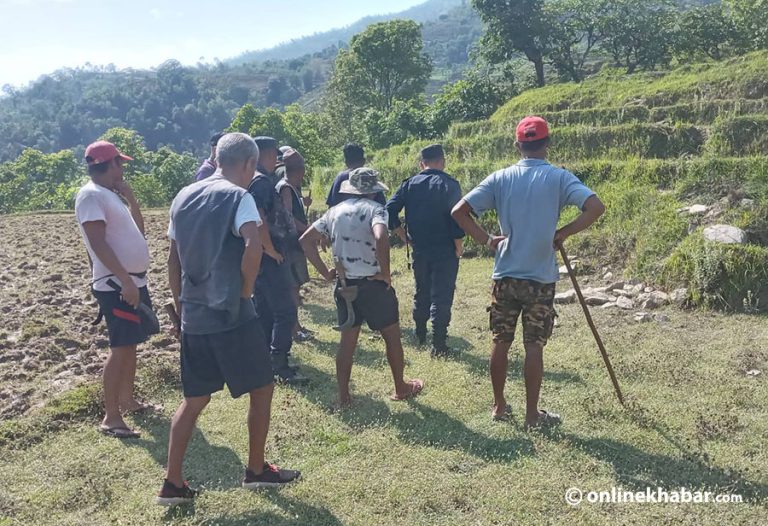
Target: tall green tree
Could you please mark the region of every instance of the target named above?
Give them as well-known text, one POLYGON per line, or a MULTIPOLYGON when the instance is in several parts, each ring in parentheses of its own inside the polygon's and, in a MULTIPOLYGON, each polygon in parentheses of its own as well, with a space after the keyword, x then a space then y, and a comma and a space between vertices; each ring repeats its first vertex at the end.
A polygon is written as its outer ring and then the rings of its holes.
POLYGON ((423 51, 423 42, 420 25, 408 20, 393 20, 371 25, 352 38, 349 49, 340 51, 336 59, 333 74, 326 90, 324 108, 331 115, 345 141, 361 133, 361 121, 366 112, 372 109, 387 113, 393 108, 395 101, 412 101, 423 93, 432 70, 431 60, 423 51))
POLYGON ((768 0, 725 0, 725 2, 732 12, 734 21, 739 29, 743 39, 744 47, 749 50, 756 49, 764 49, 768 48, 768 0))
POLYGON ((484 56, 492 63, 502 63, 514 58, 516 54, 522 53, 535 67, 537 86, 545 86, 545 60, 550 48, 551 35, 556 29, 546 9, 544 0, 473 0, 473 4, 485 25, 486 31, 481 40, 481 48, 484 56))

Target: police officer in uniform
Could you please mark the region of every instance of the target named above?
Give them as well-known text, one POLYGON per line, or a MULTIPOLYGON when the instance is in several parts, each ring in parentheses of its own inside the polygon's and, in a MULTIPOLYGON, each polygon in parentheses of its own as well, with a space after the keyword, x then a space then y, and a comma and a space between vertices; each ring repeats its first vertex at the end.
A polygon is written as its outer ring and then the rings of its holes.
POLYGON ((436 144, 424 148, 420 155, 420 172, 404 181, 386 205, 389 216, 389 227, 412 246, 415 287, 413 314, 419 344, 426 344, 427 322, 431 318, 433 331, 432 356, 446 356, 449 352, 446 340, 460 259, 463 250, 462 241, 464 233, 450 215, 453 207, 461 198, 462 194, 459 182, 444 172, 446 162, 443 146, 436 144), (407 234, 398 215, 404 207, 407 234))

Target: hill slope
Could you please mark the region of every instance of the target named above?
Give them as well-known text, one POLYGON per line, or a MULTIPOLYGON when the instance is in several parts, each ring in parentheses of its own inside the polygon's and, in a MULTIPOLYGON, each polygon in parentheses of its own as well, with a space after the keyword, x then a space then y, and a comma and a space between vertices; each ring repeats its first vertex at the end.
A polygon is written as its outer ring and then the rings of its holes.
MULTIPOLYGON (((608 265, 632 276, 670 287, 687 285, 692 302, 738 310, 768 310, 768 85, 768 53, 761 52, 715 64, 700 64, 665 73, 628 76, 607 72, 581 84, 560 84, 526 92, 510 101, 487 121, 455 124, 444 139, 449 159, 449 169, 467 191, 490 173, 516 161, 513 129, 523 115, 539 113, 553 124, 551 159, 575 172, 605 200, 609 210, 597 228, 572 240, 571 247, 591 269, 608 265), (727 223, 745 230, 748 243, 741 245, 715 245, 702 242, 702 229, 715 223, 727 223), (707 206, 702 216, 678 210, 695 204, 707 206)), ((393 186, 416 170, 415 160, 422 141, 376 153, 373 163, 393 186)))

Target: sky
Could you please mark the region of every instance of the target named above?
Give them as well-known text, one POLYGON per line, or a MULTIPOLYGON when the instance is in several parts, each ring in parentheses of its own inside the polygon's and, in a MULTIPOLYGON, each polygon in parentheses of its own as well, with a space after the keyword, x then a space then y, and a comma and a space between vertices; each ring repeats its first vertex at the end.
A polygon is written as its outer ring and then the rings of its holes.
POLYGON ((95 65, 113 64, 119 68, 147 68, 156 66, 168 59, 175 59, 185 64, 231 58, 245 51, 263 49, 302 36, 348 25, 367 15, 397 12, 419 4, 425 0, 297 0, 291 1, 229 0, 0 0, 0 22, 3 28, 0 40, 0 86, 7 84, 22 86, 42 75, 63 67, 77 67, 89 62, 95 65))

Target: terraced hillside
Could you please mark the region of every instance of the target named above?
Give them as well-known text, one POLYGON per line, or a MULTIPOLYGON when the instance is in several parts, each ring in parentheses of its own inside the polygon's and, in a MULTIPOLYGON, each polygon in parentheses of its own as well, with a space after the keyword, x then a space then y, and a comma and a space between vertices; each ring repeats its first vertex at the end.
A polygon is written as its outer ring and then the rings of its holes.
MULTIPOLYGON (((561 84, 530 91, 511 100, 487 121, 455 124, 443 140, 449 157, 449 169, 466 191, 492 172, 516 161, 518 156, 514 146, 514 127, 521 117, 532 113, 545 117, 553 127, 552 161, 570 169, 597 191, 609 209, 596 229, 572 241, 570 249, 580 255, 588 268, 607 265, 624 269, 626 274, 669 287, 687 285, 693 303, 751 312, 768 308, 768 92, 768 53, 757 53, 722 63, 690 66, 665 74, 622 75, 609 71, 581 84, 561 84), (702 231, 713 224, 725 224, 743 229, 747 242, 729 245, 704 242, 702 231)), ((418 150, 427 143, 423 140, 376 153, 372 163, 393 186, 414 172, 418 150)))

